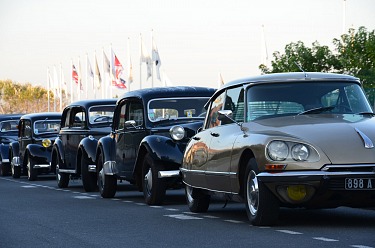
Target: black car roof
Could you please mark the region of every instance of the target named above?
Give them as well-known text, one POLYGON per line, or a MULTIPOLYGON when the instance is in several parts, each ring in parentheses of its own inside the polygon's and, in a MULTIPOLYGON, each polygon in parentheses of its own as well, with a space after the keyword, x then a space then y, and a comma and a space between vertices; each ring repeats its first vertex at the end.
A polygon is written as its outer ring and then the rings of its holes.
POLYGON ((117 101, 117 98, 109 98, 107 99, 93 99, 77 101, 70 104, 66 107, 80 106, 84 107, 86 109, 92 106, 97 105, 111 105, 111 104, 115 105, 117 101))
POLYGON ((52 119, 61 119, 62 113, 58 112, 42 112, 38 113, 34 113, 28 114, 22 116, 21 119, 30 119, 31 121, 40 120, 47 119, 45 118, 52 119))
POLYGON ((204 87, 186 86, 175 86, 173 87, 158 87, 136 90, 124 93, 119 99, 120 101, 125 98, 137 98, 142 99, 146 102, 152 99, 159 98, 163 98, 171 96, 176 97, 193 97, 191 96, 200 97, 211 97, 214 92, 217 89, 204 87))
POLYGON ((0 121, 9 120, 15 120, 19 121, 17 120, 21 119, 19 118, 25 114, 4 114, 0 115, 0 121))

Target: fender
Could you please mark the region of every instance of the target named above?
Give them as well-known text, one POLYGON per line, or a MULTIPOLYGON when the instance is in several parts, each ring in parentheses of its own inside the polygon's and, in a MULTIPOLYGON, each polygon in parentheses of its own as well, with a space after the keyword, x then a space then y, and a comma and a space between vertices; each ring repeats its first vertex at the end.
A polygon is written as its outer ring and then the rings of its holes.
POLYGON ((52 151, 57 153, 57 155, 59 159, 62 163, 60 165, 61 168, 65 168, 65 152, 63 148, 63 144, 61 139, 58 136, 55 140, 52 151))
POLYGON ((89 159, 93 162, 95 161, 96 151, 96 149, 98 145, 98 140, 92 137, 84 137, 80 142, 78 146, 78 150, 82 150, 82 154, 86 154, 89 159))
POLYGON ((9 147, 9 151, 12 151, 13 157, 15 156, 19 156, 19 142, 17 141, 13 141, 15 142, 10 143, 9 147))
POLYGON ((9 156, 9 144, 0 144, 0 158, 2 161, 2 163, 6 163, 6 164, 10 163, 9 156))
MULTIPOLYGON (((182 164, 183 154, 187 143, 176 142, 169 137, 162 136, 158 135, 149 135, 144 138, 139 146, 144 146, 155 161, 162 161, 162 164, 175 164, 177 168, 165 168, 166 170, 171 169, 176 169, 182 164)), ((138 156, 137 159, 138 161, 138 156)))
POLYGON ((37 162, 42 162, 40 163, 47 162, 47 163, 51 162, 51 156, 52 152, 50 151, 53 149, 49 148, 46 148, 38 144, 28 144, 26 147, 27 153, 37 162))
POLYGON ((115 143, 112 137, 112 135, 108 135, 99 139, 99 140, 97 143, 95 159, 93 162, 96 162, 97 157, 99 153, 99 149, 101 149, 103 152, 104 159, 103 162, 108 161, 114 161, 115 159, 115 154, 111 154, 116 151, 115 147, 115 143))

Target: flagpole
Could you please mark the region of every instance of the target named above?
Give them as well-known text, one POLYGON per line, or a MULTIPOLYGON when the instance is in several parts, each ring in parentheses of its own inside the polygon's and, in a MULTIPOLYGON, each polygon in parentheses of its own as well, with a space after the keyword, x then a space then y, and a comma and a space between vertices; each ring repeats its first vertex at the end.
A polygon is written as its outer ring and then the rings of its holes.
POLYGON ((109 98, 112 98, 112 83, 114 79, 112 78, 113 76, 113 72, 114 66, 113 64, 114 60, 114 56, 112 48, 112 42, 110 45, 110 57, 111 55, 110 64, 110 76, 109 93, 109 98))
POLYGON ((89 64, 88 59, 88 53, 86 53, 86 87, 85 87, 86 89, 85 98, 88 99, 88 68, 89 64))
POLYGON ((95 100, 96 98, 96 87, 95 82, 96 84, 95 80, 96 82, 95 77, 96 77, 98 76, 95 76, 96 72, 97 61, 96 56, 96 51, 95 49, 94 55, 95 69, 94 78, 93 87, 93 95, 95 100))
POLYGON ((142 58, 142 35, 140 32, 140 71, 139 69, 140 73, 140 89, 142 89, 142 72, 141 68, 142 62, 141 56, 142 58))
POLYGON ((50 112, 50 76, 49 67, 47 67, 47 89, 48 105, 48 112, 50 112))
POLYGON ((71 104, 74 100, 73 91, 73 59, 71 59, 71 73, 70 80, 71 78, 70 85, 71 100, 71 104))
POLYGON ((54 81, 53 79, 54 83, 53 82, 54 86, 53 88, 54 96, 54 112, 56 112, 56 94, 57 92, 56 87, 56 83, 55 79, 57 79, 57 74, 56 76, 57 72, 56 69, 56 65, 54 65, 54 81))
POLYGON ((105 86, 103 89, 103 85, 105 85, 106 77, 106 71, 104 63, 105 58, 104 55, 105 57, 104 51, 104 47, 102 47, 102 60, 103 76, 103 80, 101 86, 101 90, 100 88, 101 92, 102 98, 105 98, 104 95, 105 86))
POLYGON ((63 106, 62 100, 63 96, 62 95, 62 86, 63 82, 61 81, 63 81, 63 77, 62 74, 63 76, 62 67, 62 63, 60 63, 60 88, 59 86, 60 94, 60 112, 62 112, 62 104, 63 106))
POLYGON ((128 61, 128 69, 129 67, 128 74, 128 83, 127 88, 128 86, 128 92, 130 92, 130 85, 131 81, 130 83, 131 70, 130 72, 131 64, 130 45, 130 37, 128 37, 127 47, 129 55, 128 56, 129 60, 128 61))
POLYGON ((153 35, 153 28, 151 31, 152 42, 151 40, 151 71, 152 81, 151 88, 155 87, 154 86, 154 74, 153 72, 154 62, 152 58, 152 52, 153 52, 152 48, 154 40, 153 35))

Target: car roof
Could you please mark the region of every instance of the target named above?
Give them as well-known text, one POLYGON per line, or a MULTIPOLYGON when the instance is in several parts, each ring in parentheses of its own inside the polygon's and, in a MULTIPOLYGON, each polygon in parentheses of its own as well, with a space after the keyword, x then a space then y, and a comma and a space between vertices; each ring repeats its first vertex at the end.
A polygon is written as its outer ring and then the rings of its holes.
POLYGON ((47 118, 50 119, 61 119, 62 113, 58 112, 42 112, 38 113, 34 113, 28 114, 22 116, 21 119, 29 119, 33 121, 38 120, 42 120, 47 118))
POLYGON ((81 106, 87 109, 88 108, 95 105, 115 105, 117 101, 117 98, 110 98, 106 99, 96 99, 82 100, 70 103, 67 107, 81 106))
POLYGON ((119 101, 126 98, 137 98, 142 99, 146 102, 152 99, 159 98, 163 98, 171 96, 176 97, 193 97, 191 96, 200 97, 211 97, 214 92, 217 89, 204 87, 186 86, 174 86, 172 87, 158 87, 136 90, 124 93, 119 99, 119 101))
POLYGON ((259 83, 264 83, 287 82, 292 82, 296 81, 303 82, 308 82, 312 80, 317 81, 336 81, 340 80, 340 81, 344 80, 355 81, 359 82, 359 79, 355 77, 349 75, 333 73, 309 72, 290 72, 286 73, 278 73, 266 74, 250 77, 240 79, 229 82, 221 87, 224 88, 242 84, 259 83))
POLYGON ((15 120, 19 121, 17 120, 21 119, 19 118, 25 114, 4 114, 0 115, 0 121, 9 120, 15 120))

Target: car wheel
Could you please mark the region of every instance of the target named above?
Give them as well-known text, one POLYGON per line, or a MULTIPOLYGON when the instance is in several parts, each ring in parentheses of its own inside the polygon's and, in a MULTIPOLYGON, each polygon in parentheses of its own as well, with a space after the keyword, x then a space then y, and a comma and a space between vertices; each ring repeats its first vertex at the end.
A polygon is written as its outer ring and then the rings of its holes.
POLYGON ((145 202, 149 205, 161 205, 165 197, 166 191, 166 187, 165 183, 162 179, 158 178, 158 173, 159 171, 157 167, 156 163, 148 153, 144 158, 142 169, 143 181, 143 191, 145 202))
POLYGON ((203 193, 203 190, 191 187, 191 186, 186 185, 185 188, 185 194, 187 202, 187 204, 191 212, 199 213, 206 212, 208 210, 210 202, 210 195, 206 194, 203 193))
POLYGON ((28 157, 27 159, 27 163, 26 168, 27 166, 27 172, 28 180, 31 181, 35 181, 37 178, 37 171, 34 167, 34 163, 35 164, 31 158, 32 157, 28 157))
POLYGON ((97 177, 95 173, 89 172, 88 168, 89 162, 85 155, 83 154, 82 153, 81 160, 81 169, 82 183, 84 188, 86 192, 90 192, 97 191, 97 177))
POLYGON ((57 184, 59 188, 66 188, 68 187, 70 178, 68 177, 71 176, 67 173, 63 173, 59 171, 60 166, 61 164, 61 160, 60 162, 59 156, 57 156, 56 161, 56 178, 57 184))
POLYGON ((97 162, 98 174, 97 173, 98 181, 97 179, 100 195, 104 198, 112 198, 115 196, 117 188, 117 180, 115 176, 109 175, 105 175, 103 167, 103 159, 102 154, 104 153, 100 153, 99 157, 97 162))
POLYGON ((278 218, 279 210, 279 201, 267 187, 263 183, 258 180, 257 176, 258 168, 256 162, 253 157, 249 162, 246 170, 245 179, 244 186, 245 184, 245 197, 246 211, 249 219, 252 225, 258 226, 273 225, 277 222, 278 218))

